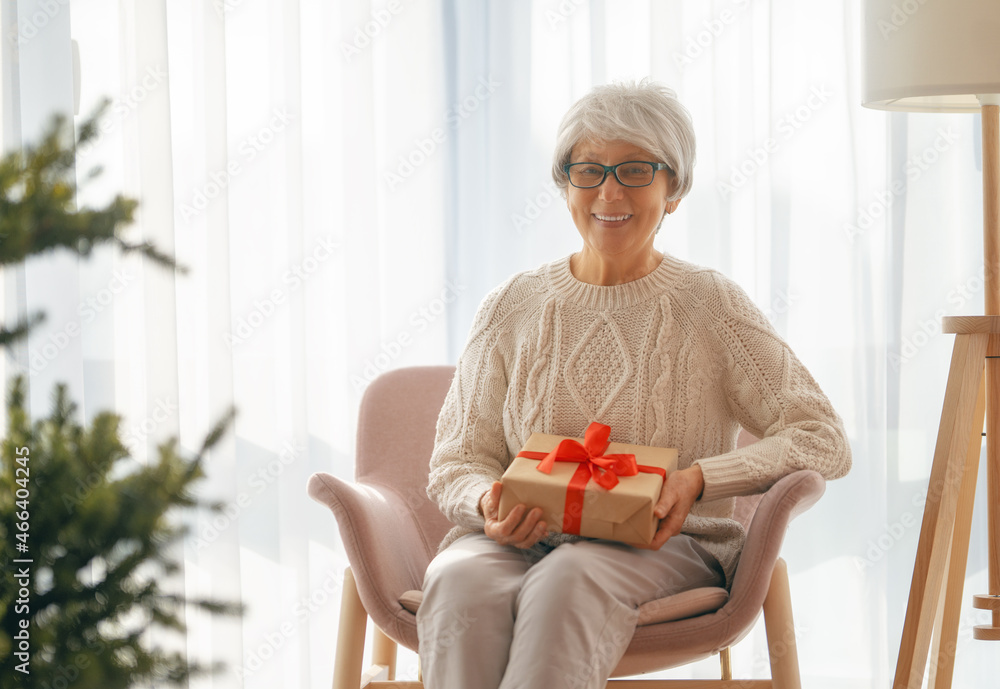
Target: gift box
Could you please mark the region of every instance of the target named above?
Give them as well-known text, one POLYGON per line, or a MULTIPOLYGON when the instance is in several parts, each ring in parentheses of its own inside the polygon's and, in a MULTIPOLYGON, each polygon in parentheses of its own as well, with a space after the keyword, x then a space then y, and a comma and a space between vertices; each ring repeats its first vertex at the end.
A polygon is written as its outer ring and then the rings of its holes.
POLYGON ((540 507, 549 530, 595 538, 615 540, 636 545, 649 545, 659 524, 652 510, 658 500, 666 474, 677 468, 677 450, 609 442, 610 427, 595 422, 589 426, 583 439, 533 433, 503 475, 499 515, 502 520, 515 505, 523 503, 529 508, 540 507))

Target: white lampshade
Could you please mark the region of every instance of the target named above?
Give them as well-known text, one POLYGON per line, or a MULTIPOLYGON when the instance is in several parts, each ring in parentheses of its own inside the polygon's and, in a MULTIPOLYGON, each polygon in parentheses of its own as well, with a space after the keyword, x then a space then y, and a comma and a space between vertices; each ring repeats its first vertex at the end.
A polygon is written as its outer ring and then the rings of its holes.
POLYGON ((864 0, 863 105, 871 108, 908 111, 976 112, 981 108, 977 96, 1000 95, 1000 0, 864 0))

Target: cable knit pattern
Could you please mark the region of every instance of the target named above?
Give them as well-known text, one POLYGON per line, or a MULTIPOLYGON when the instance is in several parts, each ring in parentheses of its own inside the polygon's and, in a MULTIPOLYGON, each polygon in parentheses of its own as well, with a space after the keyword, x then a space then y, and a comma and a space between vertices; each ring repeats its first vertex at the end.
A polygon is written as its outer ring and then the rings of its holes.
MULTIPOLYGON (((809 467, 830 480, 845 475, 852 464, 842 421, 814 380, 742 289, 720 273, 665 256, 657 269, 639 280, 616 286, 594 286, 574 279, 568 257, 515 276, 488 295, 479 309, 438 422, 427 493, 456 527, 443 539, 442 549, 464 533, 484 529, 477 500, 500 476, 532 432, 581 437, 589 422, 599 421, 612 427, 611 441, 678 448, 680 469, 699 463, 706 481, 703 496, 694 506, 683 528, 719 559, 730 582, 744 538, 742 527, 732 518, 735 496, 763 492, 789 472, 809 467), (735 447, 740 426, 763 440, 739 451, 735 447)), ((581 537, 551 533, 545 540, 553 545, 581 537)))

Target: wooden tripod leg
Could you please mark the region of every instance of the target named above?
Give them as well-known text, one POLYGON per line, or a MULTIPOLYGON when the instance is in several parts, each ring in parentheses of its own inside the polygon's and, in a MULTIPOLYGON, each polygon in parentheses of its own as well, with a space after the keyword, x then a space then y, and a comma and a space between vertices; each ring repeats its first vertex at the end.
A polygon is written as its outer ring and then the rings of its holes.
MULTIPOLYGON (((987 475, 989 559, 989 595, 975 597, 974 606, 992 610, 992 626, 976 626, 973 631, 974 638, 1000 640, 1000 505, 1000 400, 1000 329, 993 328, 987 354, 988 399, 987 442, 987 475)), ((1000 108, 993 99, 981 98, 982 115, 984 252, 984 281, 985 313, 989 316, 1000 316, 1000 108)))
MULTIPOLYGON (((949 576, 946 572, 942 588, 933 626, 929 653, 931 660, 928 667, 929 677, 927 684, 928 689, 942 689, 936 685, 944 680, 945 675, 953 670, 954 664, 948 662, 947 658, 941 659, 941 649, 947 650, 947 644, 942 638, 944 631, 944 622, 945 610, 948 604, 948 584, 949 576), (950 665, 951 669, 947 669, 941 664, 950 665)), ((953 546, 949 551, 946 569, 950 569, 951 559, 955 554, 953 546)))
POLYGON ((961 603, 966 573, 974 503, 982 444, 982 431, 986 409, 986 380, 984 376, 980 384, 980 389, 972 424, 961 485, 947 571, 942 590, 942 610, 935 627, 930 656, 930 676, 928 686, 934 689, 951 689, 961 612, 961 603))
POLYGON ((987 483, 989 558, 988 597, 992 612, 992 627, 1000 631, 1000 335, 995 334, 990 337, 989 353, 992 357, 987 360, 987 377, 989 381, 989 396, 987 404, 990 413, 987 423, 987 483))
POLYGON ((963 333, 956 336, 922 524, 894 681, 893 689, 920 689, 940 597, 945 566, 953 533, 959 492, 978 395, 981 386, 988 335, 963 333))
POLYGON ((351 568, 345 569, 334 670, 333 689, 359 689, 361 680, 367 621, 367 614, 360 599, 351 568))
POLYGON ((973 629, 973 637, 978 640, 1000 640, 1000 335, 995 334, 991 336, 986 367, 989 390, 987 404, 988 413, 987 422, 987 493, 988 515, 988 575, 989 594, 974 596, 973 607, 991 611, 991 625, 976 625, 973 629))

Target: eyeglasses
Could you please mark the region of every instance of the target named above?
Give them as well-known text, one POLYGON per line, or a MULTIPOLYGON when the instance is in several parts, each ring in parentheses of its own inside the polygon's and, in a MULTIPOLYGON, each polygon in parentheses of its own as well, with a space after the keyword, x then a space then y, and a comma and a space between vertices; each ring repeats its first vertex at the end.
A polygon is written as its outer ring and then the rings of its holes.
POLYGON ((659 163, 640 161, 627 161, 611 166, 588 162, 572 163, 563 166, 563 170, 568 176, 570 183, 576 188, 592 188, 600 186, 605 180, 608 174, 613 172, 619 183, 628 187, 641 187, 650 185, 657 170, 666 170, 673 172, 669 166, 663 163, 659 163))

